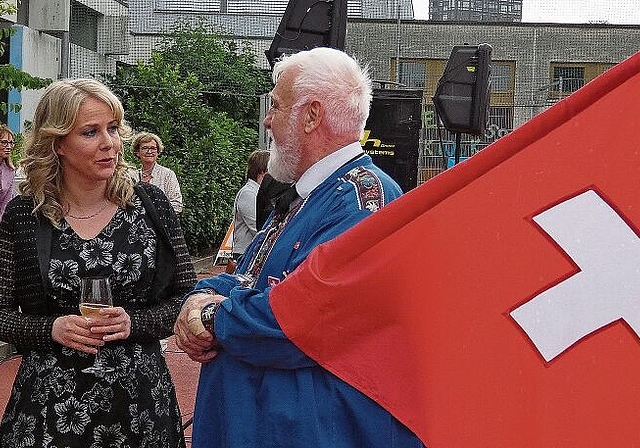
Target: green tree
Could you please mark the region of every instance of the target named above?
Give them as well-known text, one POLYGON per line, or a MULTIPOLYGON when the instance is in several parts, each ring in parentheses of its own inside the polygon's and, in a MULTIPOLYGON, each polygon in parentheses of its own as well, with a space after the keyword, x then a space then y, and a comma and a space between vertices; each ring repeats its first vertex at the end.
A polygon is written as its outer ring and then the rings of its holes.
POLYGON ((179 65, 165 60, 163 52, 155 52, 148 63, 129 67, 120 67, 115 76, 105 80, 123 101, 127 119, 136 131, 147 130, 159 135, 165 146, 160 162, 176 171, 183 193, 185 209, 180 216, 188 246, 193 255, 218 247, 230 222, 235 194, 243 182, 247 156, 257 146, 257 132, 209 105, 202 93, 205 87, 196 74, 185 72, 179 65))
POLYGON ((165 61, 178 66, 182 75, 193 74, 203 83, 203 98, 213 110, 226 112, 230 117, 241 122, 246 126, 257 129, 259 110, 259 95, 268 92, 272 86, 269 72, 258 67, 255 53, 247 42, 239 44, 224 37, 200 21, 199 23, 179 22, 174 32, 163 39, 159 50, 165 61))

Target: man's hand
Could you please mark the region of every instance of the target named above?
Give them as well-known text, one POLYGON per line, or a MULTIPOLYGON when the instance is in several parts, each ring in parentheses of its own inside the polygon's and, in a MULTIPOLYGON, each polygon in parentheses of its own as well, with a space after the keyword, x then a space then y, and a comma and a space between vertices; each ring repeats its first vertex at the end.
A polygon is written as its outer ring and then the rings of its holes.
POLYGON ((182 307, 174 326, 174 332, 176 336, 176 345, 188 355, 194 361, 203 363, 211 360, 216 356, 218 346, 212 334, 204 329, 200 317, 202 309, 208 304, 220 302, 227 298, 223 296, 203 293, 198 293, 189 297, 182 307))

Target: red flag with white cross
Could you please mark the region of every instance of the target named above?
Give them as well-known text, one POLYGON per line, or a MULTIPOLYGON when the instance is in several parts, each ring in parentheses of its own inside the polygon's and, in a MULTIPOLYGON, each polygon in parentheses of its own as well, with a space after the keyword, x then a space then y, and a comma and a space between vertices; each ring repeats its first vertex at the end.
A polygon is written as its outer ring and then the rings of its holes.
POLYGON ((480 153, 417 188, 337 238, 317 248, 299 268, 271 292, 271 305, 280 325, 291 340, 326 369, 371 397, 417 434, 428 447, 484 448, 517 447, 631 447, 640 444, 640 136, 640 52, 612 69, 480 153))

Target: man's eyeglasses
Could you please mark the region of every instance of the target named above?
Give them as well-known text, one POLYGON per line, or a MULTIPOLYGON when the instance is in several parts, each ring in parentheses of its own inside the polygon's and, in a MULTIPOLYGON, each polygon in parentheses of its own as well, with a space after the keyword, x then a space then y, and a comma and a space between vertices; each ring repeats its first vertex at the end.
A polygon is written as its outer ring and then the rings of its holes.
POLYGON ((151 152, 156 152, 158 148, 155 146, 142 146, 144 147, 140 147, 140 151, 151 152))
POLYGON ((13 141, 4 140, 0 140, 0 145, 5 146, 15 146, 15 142, 13 141))

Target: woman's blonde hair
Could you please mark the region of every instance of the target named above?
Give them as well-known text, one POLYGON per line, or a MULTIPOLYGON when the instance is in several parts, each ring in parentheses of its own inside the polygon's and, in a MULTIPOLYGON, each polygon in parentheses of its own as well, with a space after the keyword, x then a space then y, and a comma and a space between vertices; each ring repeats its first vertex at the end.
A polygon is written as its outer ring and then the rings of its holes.
POLYGON ((131 129, 125 122, 123 106, 117 97, 102 83, 94 79, 68 79, 55 82, 48 86, 36 109, 33 122, 25 137, 24 144, 24 158, 19 162, 27 178, 20 185, 20 193, 32 196, 35 202, 34 212, 39 211, 56 226, 63 218, 66 212, 62 203, 63 184, 62 167, 56 149, 58 140, 69 134, 73 128, 82 102, 89 97, 102 101, 111 108, 118 126, 118 133, 121 138, 114 174, 107 180, 106 199, 122 207, 130 204, 133 193, 133 180, 130 175, 130 166, 124 161, 122 141, 130 135, 131 129))
MULTIPOLYGON (((12 140, 15 138, 14 134, 10 128, 6 125, 1 123, 0 128, 0 139, 4 139, 7 135, 11 136, 12 140)), ((15 170, 15 167, 13 162, 11 156, 4 159, 6 163, 11 169, 15 170)))

